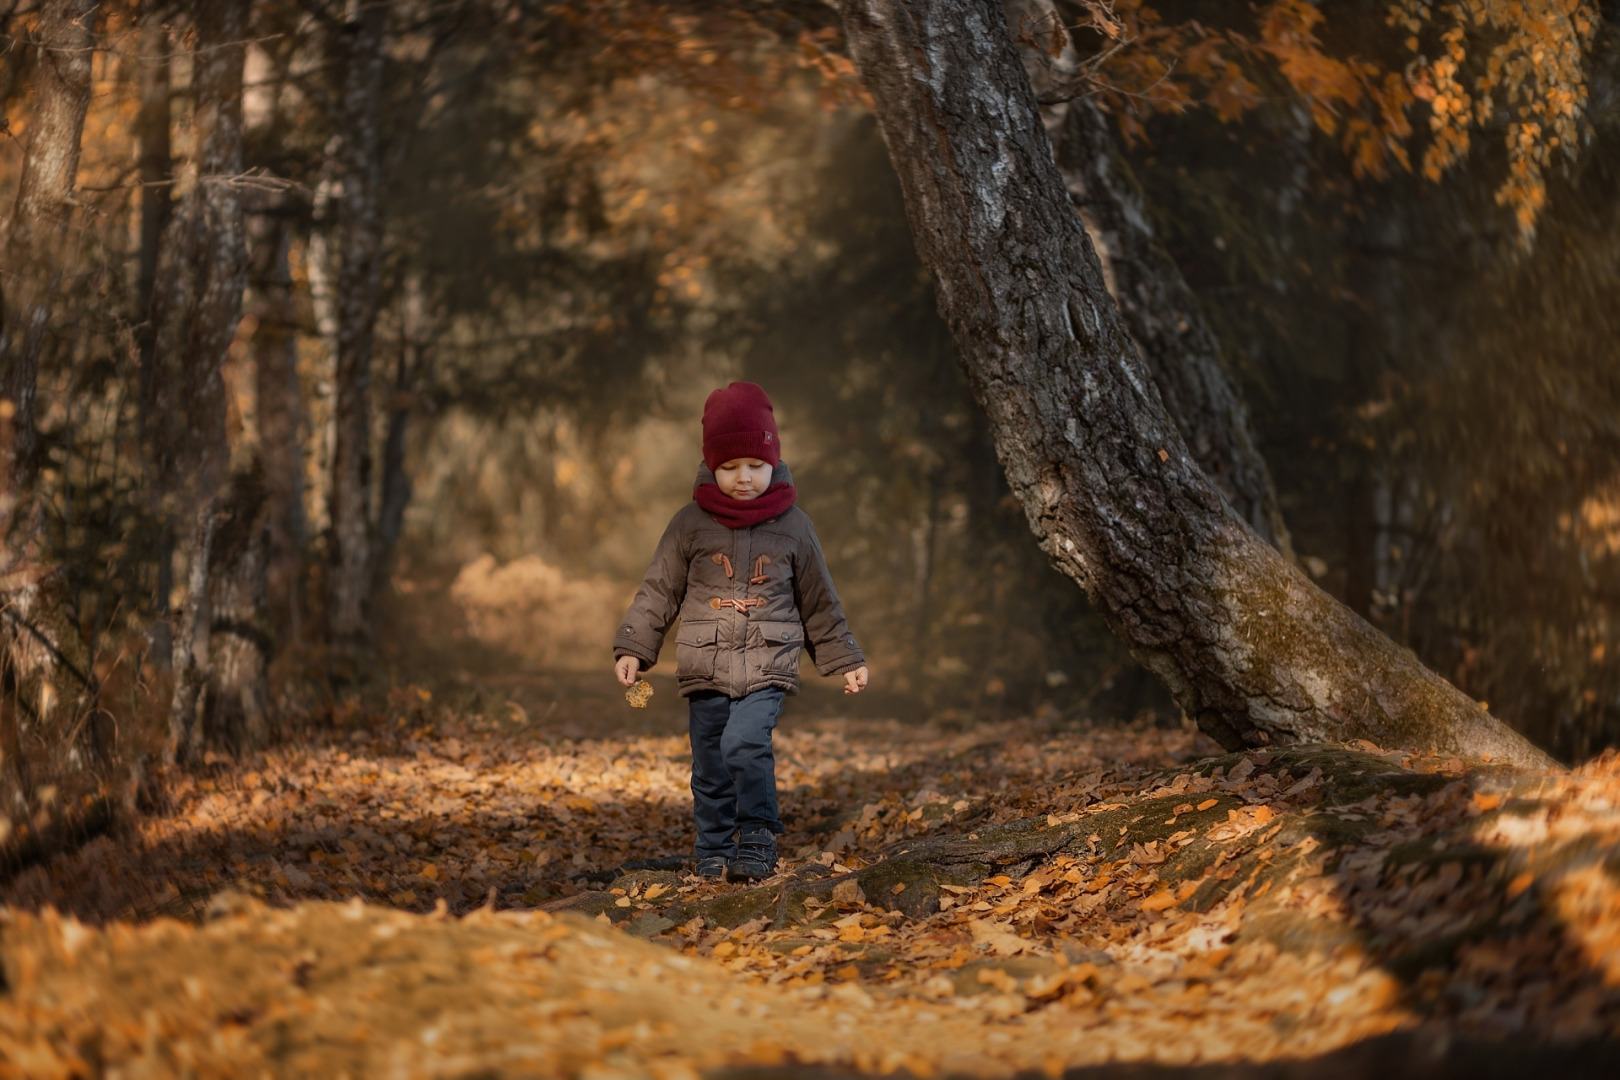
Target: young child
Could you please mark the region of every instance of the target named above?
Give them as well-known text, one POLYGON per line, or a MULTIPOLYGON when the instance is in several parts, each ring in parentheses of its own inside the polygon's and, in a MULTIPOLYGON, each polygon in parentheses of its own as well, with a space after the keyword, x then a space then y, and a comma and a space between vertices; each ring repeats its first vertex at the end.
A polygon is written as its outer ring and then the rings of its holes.
POLYGON ((667 629, 679 614, 676 672, 680 693, 689 699, 697 871, 703 877, 755 880, 773 875, 778 859, 775 836, 783 831, 778 814, 772 736, 786 693, 797 691, 800 650, 807 650, 822 676, 843 675, 846 693, 860 693, 869 678, 863 655, 850 633, 809 516, 795 505, 796 494, 790 472, 782 460, 772 404, 761 386, 735 381, 709 395, 703 413, 703 463, 698 470, 693 498, 671 520, 614 643, 616 677, 626 686, 635 685, 638 671, 654 667, 667 629))

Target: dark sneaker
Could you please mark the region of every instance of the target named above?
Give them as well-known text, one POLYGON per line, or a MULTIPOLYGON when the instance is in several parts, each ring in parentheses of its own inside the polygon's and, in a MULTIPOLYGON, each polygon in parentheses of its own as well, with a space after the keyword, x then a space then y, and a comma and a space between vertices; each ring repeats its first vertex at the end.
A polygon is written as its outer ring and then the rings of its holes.
POLYGON ((719 880, 724 879, 728 865, 728 860, 723 856, 709 856, 699 860, 696 867, 696 875, 701 878, 719 880))
POLYGON ((774 835, 768 832, 761 832, 741 837, 737 856, 731 861, 728 872, 729 879, 733 881, 754 881, 768 878, 775 874, 778 858, 774 835))

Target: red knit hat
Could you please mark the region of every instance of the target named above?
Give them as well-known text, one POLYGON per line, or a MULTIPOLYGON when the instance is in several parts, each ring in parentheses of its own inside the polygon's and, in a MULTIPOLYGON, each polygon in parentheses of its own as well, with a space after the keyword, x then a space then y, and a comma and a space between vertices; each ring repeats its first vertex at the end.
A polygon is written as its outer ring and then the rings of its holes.
POLYGON ((759 458, 774 467, 780 460, 780 443, 772 405, 764 390, 756 384, 748 382, 733 382, 725 388, 712 391, 705 404, 702 421, 704 461, 712 471, 727 461, 740 458, 759 458))

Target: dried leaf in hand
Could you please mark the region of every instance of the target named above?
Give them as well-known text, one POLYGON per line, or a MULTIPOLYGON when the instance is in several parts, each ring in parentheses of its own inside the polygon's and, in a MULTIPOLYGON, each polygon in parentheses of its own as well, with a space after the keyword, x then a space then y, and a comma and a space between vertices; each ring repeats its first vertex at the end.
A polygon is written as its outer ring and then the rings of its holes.
POLYGON ((646 708, 654 693, 652 686, 645 680, 638 680, 636 684, 625 692, 625 698, 632 708, 646 708))

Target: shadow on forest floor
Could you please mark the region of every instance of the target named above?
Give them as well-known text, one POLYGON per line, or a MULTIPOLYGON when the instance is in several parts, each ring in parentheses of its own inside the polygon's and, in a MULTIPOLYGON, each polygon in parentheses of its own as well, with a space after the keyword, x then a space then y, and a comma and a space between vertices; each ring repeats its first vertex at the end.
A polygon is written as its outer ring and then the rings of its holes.
MULTIPOLYGON (((705 883, 672 870, 618 871, 625 863, 680 856, 690 845, 689 761, 679 700, 665 679, 651 709, 632 711, 603 676, 490 669, 445 679, 408 657, 395 668, 416 678, 342 711, 310 742, 170 778, 171 807, 0 885, 9 913, 0 946, 11 996, 0 1004, 0 1061, 27 1045, 127 1062, 182 1053, 299 1072, 443 1071, 557 1075, 596 1065, 664 1078, 793 1062, 873 1072, 1155 1077, 1433 1076, 1610 1075, 1620 1011, 1620 763, 1612 755, 1569 773, 1530 777, 1370 747, 1312 747, 1220 757, 1203 737, 1155 726, 1092 724, 1055 715, 973 721, 839 715, 837 697, 794 701, 779 733, 778 768, 786 823, 783 873, 758 887, 705 883), (169 915, 186 922, 88 929, 50 913, 53 907, 91 923, 169 915), (158 1042, 119 1035, 124 1023, 163 1029, 158 1042)), ((837 1075, 776 1067, 769 1075, 837 1075)))
MULTIPOLYGON (((1442 1031, 1418 1031, 1368 1039, 1320 1056, 1279 1061, 1189 1065, 1128 1062, 1070 1069, 1062 1073, 1063 1080, 1375 1080, 1542 1080, 1551 1076, 1563 1080, 1610 1080, 1620 1073, 1620 1044, 1535 1045, 1453 1039, 1442 1031)), ((840 1070, 813 1067, 745 1068, 725 1069, 713 1074, 713 1080, 839 1080, 856 1074, 840 1070)))

